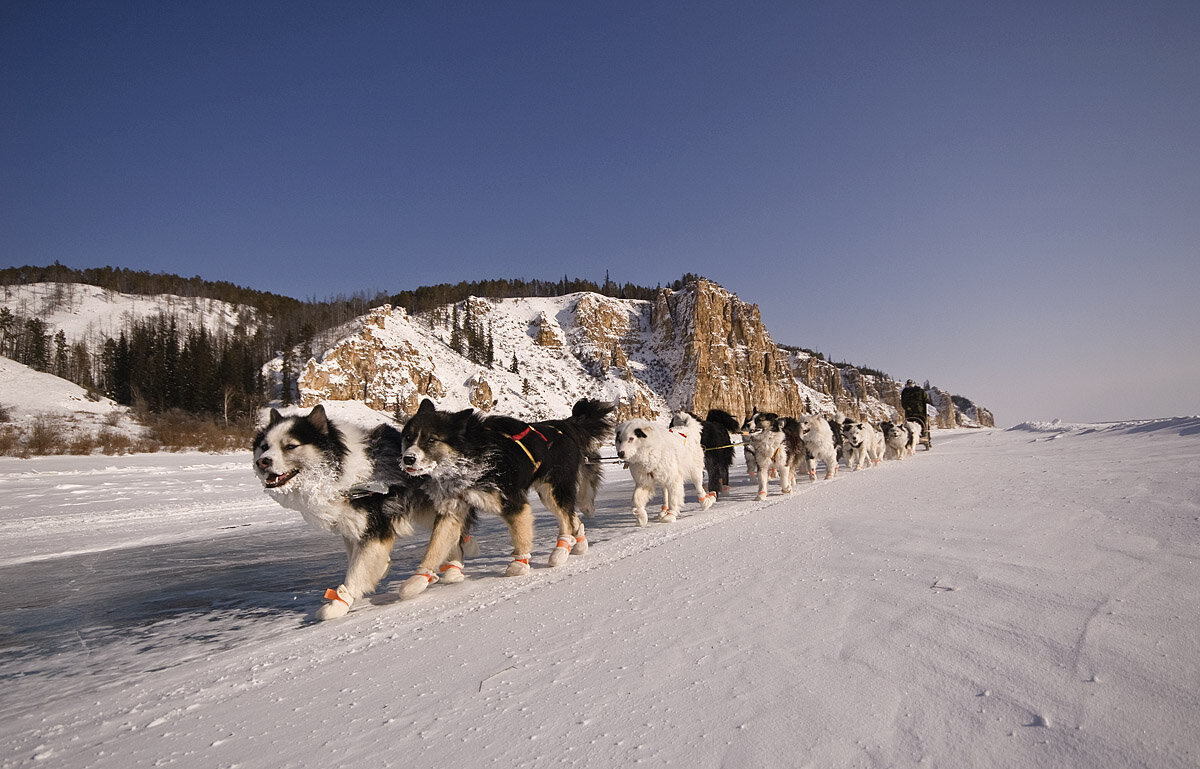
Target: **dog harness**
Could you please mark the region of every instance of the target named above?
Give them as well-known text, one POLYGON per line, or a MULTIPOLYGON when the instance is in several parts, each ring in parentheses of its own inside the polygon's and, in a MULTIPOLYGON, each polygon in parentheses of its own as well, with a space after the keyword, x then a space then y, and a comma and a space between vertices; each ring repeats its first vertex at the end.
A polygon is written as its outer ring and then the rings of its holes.
MULTIPOLYGON (((512 440, 519 446, 529 459, 533 465, 535 473, 540 468, 541 462, 535 458, 529 449, 522 441, 532 432, 542 439, 547 445, 547 449, 553 442, 531 425, 527 425, 524 430, 514 435, 510 435, 505 433, 500 434, 512 440)), ((553 429, 561 435, 561 431, 551 427, 553 429)))

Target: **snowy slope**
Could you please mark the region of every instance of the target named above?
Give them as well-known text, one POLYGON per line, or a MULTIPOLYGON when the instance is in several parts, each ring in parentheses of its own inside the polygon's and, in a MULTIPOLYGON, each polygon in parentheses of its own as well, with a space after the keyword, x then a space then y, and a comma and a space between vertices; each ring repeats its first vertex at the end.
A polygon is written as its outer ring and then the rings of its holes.
POLYGON ((39 420, 51 420, 54 429, 69 438, 76 434, 94 434, 103 429, 117 430, 132 437, 145 431, 132 420, 129 409, 105 397, 92 400, 84 389, 73 383, 50 374, 37 371, 0 355, 0 404, 9 415, 10 425, 26 432, 39 420))
MULTIPOLYGON (((0 767, 119 767, 162 765, 229 767, 421 766, 934 767, 1193 767, 1200 763, 1200 482, 1200 417, 1114 425, 1024 425, 1015 430, 940 431, 934 451, 823 482, 800 484, 796 494, 756 503, 750 482, 739 472, 730 498, 701 513, 691 504, 676 524, 632 525, 629 473, 611 466, 589 533, 592 549, 559 569, 536 568, 528 577, 501 579, 508 547, 494 519, 481 532, 482 557, 467 564, 472 578, 399 603, 385 593, 333 623, 305 621, 345 566, 341 545, 270 501, 256 486, 246 454, 0 459, 0 767)), ((397 585, 416 564, 419 540, 398 545, 387 587, 397 585)), ((543 514, 534 558, 543 564, 554 539, 543 514)))
POLYGON ((249 334, 253 334, 257 327, 256 311, 252 308, 211 299, 170 295, 142 295, 126 294, 86 284, 62 283, 36 283, 32 284, 0 286, 0 305, 8 307, 11 312, 27 318, 41 318, 48 326, 52 337, 57 330, 62 330, 68 342, 83 340, 95 351, 106 337, 116 339, 131 321, 157 317, 161 314, 173 315, 178 318, 183 328, 199 328, 202 324, 209 333, 230 334, 240 321, 244 323, 249 334))

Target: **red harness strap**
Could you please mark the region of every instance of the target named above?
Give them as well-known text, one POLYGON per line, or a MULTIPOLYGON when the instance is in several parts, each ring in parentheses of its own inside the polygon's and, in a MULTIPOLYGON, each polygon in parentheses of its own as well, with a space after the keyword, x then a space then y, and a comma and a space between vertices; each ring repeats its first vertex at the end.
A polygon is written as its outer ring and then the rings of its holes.
POLYGON ((533 465, 536 472, 540 466, 541 462, 535 459, 531 452, 521 441, 532 432, 540 437, 549 445, 550 441, 543 434, 531 425, 527 425, 525 429, 518 434, 506 436, 515 442, 522 449, 533 465))

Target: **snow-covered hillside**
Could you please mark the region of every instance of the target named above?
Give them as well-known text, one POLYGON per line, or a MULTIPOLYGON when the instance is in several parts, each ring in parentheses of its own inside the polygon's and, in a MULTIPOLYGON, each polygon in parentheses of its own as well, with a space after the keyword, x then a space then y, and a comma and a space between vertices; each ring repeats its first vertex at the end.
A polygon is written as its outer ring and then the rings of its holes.
POLYGON ((393 590, 418 562, 419 538, 398 544, 385 592, 336 621, 312 625, 306 618, 345 569, 338 538, 313 531, 262 493, 249 468, 250 454, 0 459, 0 766, 102 769, 160 765, 230 767, 420 766, 932 767, 1196 767, 1200 761, 1200 480, 1200 417, 1107 425, 1024 425, 1017 429, 941 431, 933 451, 815 484, 757 503, 752 484, 739 472, 730 496, 702 513, 693 502, 677 524, 633 525, 629 473, 610 465, 589 533, 590 552, 557 569, 542 568, 555 536, 542 511, 533 574, 501 579, 508 549, 500 523, 489 518, 465 583, 434 586, 413 601, 395 602, 393 590))
POLYGON ((85 341, 91 349, 98 349, 105 338, 117 338, 130 322, 157 317, 161 314, 177 317, 183 329, 203 327, 210 333, 231 334, 240 321, 252 335, 258 326, 257 313, 253 308, 205 298, 176 296, 167 294, 147 296, 121 293, 91 285, 75 283, 35 283, 31 284, 0 286, 0 306, 7 306, 12 313, 28 318, 39 318, 47 324, 51 335, 62 329, 68 342, 85 341))
POLYGON ((129 409, 101 396, 93 398, 81 387, 61 378, 34 370, 0 355, 0 404, 8 418, 8 422, 0 425, 0 429, 8 427, 27 435, 40 423, 53 430, 67 444, 81 436, 94 436, 109 429, 131 438, 142 435, 144 429, 131 418, 129 409))

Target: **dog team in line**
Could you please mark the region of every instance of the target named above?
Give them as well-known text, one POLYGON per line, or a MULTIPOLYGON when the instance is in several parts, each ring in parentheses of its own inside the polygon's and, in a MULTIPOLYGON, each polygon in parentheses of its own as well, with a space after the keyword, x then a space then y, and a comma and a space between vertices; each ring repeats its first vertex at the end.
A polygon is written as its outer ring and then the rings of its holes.
POLYGON ((660 522, 675 522, 683 505, 685 484, 691 483, 705 511, 729 488, 729 471, 734 458, 734 435, 740 436, 748 471, 758 482, 757 499, 766 499, 770 478, 778 478, 780 493, 791 493, 799 467, 815 481, 818 465, 824 465, 826 480, 836 476, 841 453, 851 469, 862 469, 888 458, 902 459, 913 454, 922 432, 922 424, 831 420, 816 414, 793 418, 755 411, 742 424, 725 411, 711 410, 704 418, 678 411, 668 425, 635 418, 614 426, 612 404, 581 398, 567 418, 527 423, 509 416, 480 414, 472 409, 445 412, 426 399, 400 429, 385 423, 369 431, 331 419, 320 404, 305 413, 283 414, 274 408, 253 443, 253 467, 266 492, 282 506, 298 511, 311 526, 342 536, 349 563, 342 585, 328 590, 315 618, 323 620, 344 616, 356 601, 373 592, 387 572, 395 538, 409 536, 419 527, 431 535, 415 573, 399 585, 400 598, 413 598, 435 582, 462 582, 465 558, 478 554, 471 534, 480 514, 498 515, 508 526, 513 550, 505 577, 529 573, 534 519, 528 496, 531 488, 558 522, 558 538, 547 563, 554 568, 589 548, 581 513, 591 513, 603 474, 599 449, 615 436, 616 459, 630 470, 635 486, 632 509, 639 526, 648 525, 647 505, 658 487, 663 494, 660 522))

